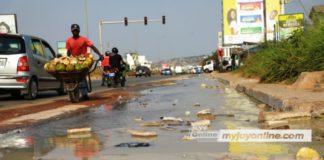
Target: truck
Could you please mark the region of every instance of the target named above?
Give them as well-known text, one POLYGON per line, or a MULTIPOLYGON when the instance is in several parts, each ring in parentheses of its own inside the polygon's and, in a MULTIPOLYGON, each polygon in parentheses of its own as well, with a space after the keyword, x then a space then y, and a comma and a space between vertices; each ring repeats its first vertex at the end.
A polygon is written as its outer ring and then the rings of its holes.
POLYGON ((210 73, 215 70, 215 66, 216 64, 214 60, 207 60, 204 66, 203 67, 203 71, 206 73, 210 73))

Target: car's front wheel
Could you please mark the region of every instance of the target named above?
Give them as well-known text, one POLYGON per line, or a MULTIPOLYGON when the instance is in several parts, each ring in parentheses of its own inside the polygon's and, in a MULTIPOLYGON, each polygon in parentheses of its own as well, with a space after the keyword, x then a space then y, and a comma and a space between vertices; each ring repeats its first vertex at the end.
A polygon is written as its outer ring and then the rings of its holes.
POLYGON ((37 95, 38 90, 37 83, 34 79, 31 79, 29 83, 28 90, 27 94, 24 95, 24 99, 29 100, 35 99, 37 95))

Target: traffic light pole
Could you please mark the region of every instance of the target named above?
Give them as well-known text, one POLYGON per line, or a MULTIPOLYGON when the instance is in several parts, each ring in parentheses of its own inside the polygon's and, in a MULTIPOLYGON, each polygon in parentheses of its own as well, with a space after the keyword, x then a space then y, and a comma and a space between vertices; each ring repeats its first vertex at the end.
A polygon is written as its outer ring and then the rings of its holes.
MULTIPOLYGON (((103 53, 103 47, 102 32, 102 26, 108 24, 120 24, 125 23, 125 21, 106 21, 100 20, 99 23, 99 33, 100 49, 101 53, 103 53)), ((127 22, 128 23, 145 23, 145 20, 130 20, 128 21, 127 22)), ((163 19, 150 19, 152 20, 147 20, 147 22, 163 22, 163 19)))

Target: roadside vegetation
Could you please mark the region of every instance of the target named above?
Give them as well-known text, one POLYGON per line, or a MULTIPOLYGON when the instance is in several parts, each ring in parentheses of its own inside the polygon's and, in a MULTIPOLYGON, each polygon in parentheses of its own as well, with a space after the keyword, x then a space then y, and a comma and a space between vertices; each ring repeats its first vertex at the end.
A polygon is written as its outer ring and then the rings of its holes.
POLYGON ((240 68, 238 72, 242 73, 243 76, 248 77, 259 77, 261 81, 266 83, 273 82, 294 82, 297 78, 302 72, 320 71, 324 70, 324 23, 311 26, 307 27, 303 30, 298 30, 293 33, 288 39, 282 40, 278 42, 269 42, 261 45, 259 50, 253 55, 248 55, 244 62, 244 66, 240 68))

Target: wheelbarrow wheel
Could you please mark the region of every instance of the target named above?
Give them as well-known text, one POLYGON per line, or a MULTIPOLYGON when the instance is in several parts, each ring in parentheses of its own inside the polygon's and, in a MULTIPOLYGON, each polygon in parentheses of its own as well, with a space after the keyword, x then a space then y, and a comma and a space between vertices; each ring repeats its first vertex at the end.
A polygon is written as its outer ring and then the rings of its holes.
POLYGON ((80 101, 79 96, 79 91, 80 90, 76 89, 72 91, 70 91, 68 92, 70 100, 72 103, 76 103, 80 101))

